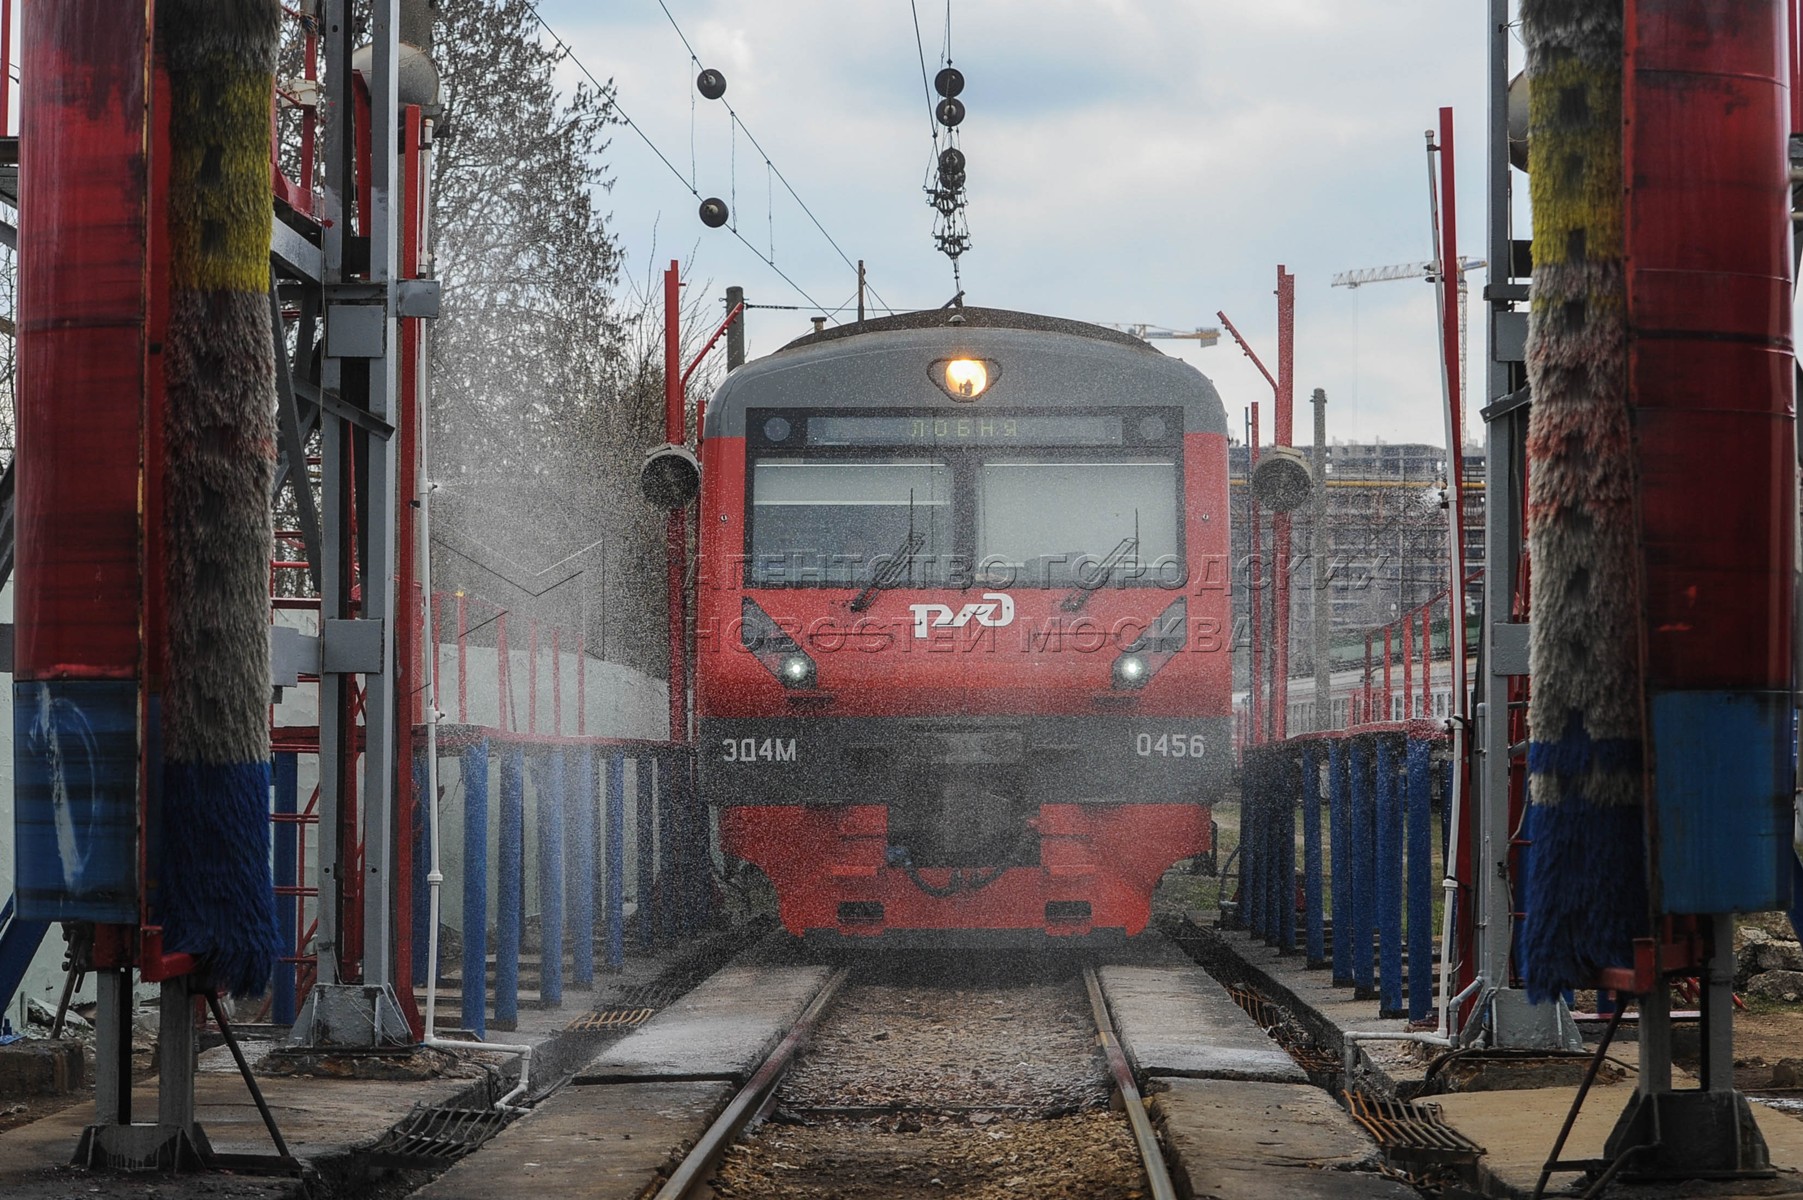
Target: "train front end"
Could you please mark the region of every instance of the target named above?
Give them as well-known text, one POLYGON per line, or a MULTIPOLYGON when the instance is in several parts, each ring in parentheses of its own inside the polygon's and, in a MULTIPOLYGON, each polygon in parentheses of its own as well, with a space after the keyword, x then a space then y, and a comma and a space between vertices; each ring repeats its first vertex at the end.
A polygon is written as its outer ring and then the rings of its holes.
POLYGON ((1220 401, 1202 375, 1123 334, 1029 315, 970 309, 893 318, 802 340, 732 374, 709 404, 705 430, 697 620, 698 775, 703 796, 719 808, 722 849, 761 868, 774 886, 784 927, 811 940, 938 946, 1125 938, 1145 928, 1155 883, 1174 862, 1210 851, 1210 804, 1229 774, 1231 697, 1226 428, 1220 401))

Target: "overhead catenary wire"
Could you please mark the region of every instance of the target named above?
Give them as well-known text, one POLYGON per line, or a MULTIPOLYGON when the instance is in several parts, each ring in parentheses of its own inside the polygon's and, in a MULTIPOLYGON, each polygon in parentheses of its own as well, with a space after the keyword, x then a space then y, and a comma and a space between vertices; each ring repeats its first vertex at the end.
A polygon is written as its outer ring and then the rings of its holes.
MULTIPOLYGON (((744 132, 749 142, 762 158, 769 172, 784 185, 785 189, 814 226, 847 266, 856 272, 856 264, 836 241, 793 187, 739 116, 729 100, 722 96, 719 101, 729 115, 731 125, 735 130, 744 132)), ((693 66, 700 69, 703 65, 683 30, 664 0, 656 0, 685 49, 693 66)), ((874 295, 878 294, 866 281, 866 288, 874 295)), ((690 100, 693 106, 693 89, 690 100)))
MULTIPOLYGON (((620 104, 616 93, 611 93, 613 110, 666 167, 674 178, 697 199, 702 199, 699 192, 639 125, 633 121, 620 104)), ((610 91, 576 54, 573 48, 549 25, 538 8, 536 0, 526 0, 536 20, 559 49, 595 87, 605 93, 610 91)), ((777 265, 773 254, 767 255, 743 237, 735 227, 728 226, 729 232, 809 303, 810 307, 827 315, 826 310, 808 292, 777 265)))

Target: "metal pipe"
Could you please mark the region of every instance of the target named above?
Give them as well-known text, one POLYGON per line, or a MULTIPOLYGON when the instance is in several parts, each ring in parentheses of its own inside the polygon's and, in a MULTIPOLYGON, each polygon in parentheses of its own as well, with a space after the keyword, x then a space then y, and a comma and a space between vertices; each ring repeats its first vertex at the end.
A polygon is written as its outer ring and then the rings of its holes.
MULTIPOLYGON (((450 1041, 436 1037, 436 1015, 440 938, 440 908, 443 877, 440 858, 438 724, 444 715, 439 706, 437 659, 438 646, 435 613, 428 599, 424 634, 428 651, 423 658, 427 753, 426 758, 426 809, 428 816, 430 866, 427 874, 429 931, 428 935, 427 1000, 423 1045, 444 1050, 468 1050, 471 1046, 520 1055, 521 1069, 517 1086, 496 1102, 496 1107, 511 1107, 512 1101, 527 1094, 533 1049, 530 1045, 487 1042, 450 1041)), ((432 593, 431 495, 437 486, 430 481, 429 420, 421 420, 419 432, 420 469, 418 473, 419 555, 422 594, 429 599, 432 593)), ((463 622, 460 596, 460 634, 463 622)))
MULTIPOLYGON (((1447 994, 1455 971, 1453 930, 1459 884, 1450 863, 1446 863, 1442 882, 1443 898, 1441 937, 1440 999, 1437 1031, 1441 1037, 1449 1037, 1455 1028, 1451 1014, 1452 1008, 1463 1001, 1483 978, 1480 973, 1456 999, 1449 999, 1447 994)), ((1447 719, 1446 726, 1451 738, 1452 784, 1446 806, 1447 829, 1445 843, 1450 854, 1461 842, 1460 818, 1464 805, 1465 775, 1458 767, 1463 758, 1466 723, 1464 717, 1452 716, 1447 719)))
MULTIPOLYGON (((1343 1078, 1349 1083, 1355 1071, 1358 1044, 1364 1042, 1408 1042, 1447 1047, 1454 1046, 1454 1040, 1441 1033, 1372 1030, 1368 1031, 1346 1031, 1342 1033, 1342 1064, 1343 1078)), ((1484 984, 1480 976, 1453 998, 1453 1003, 1462 1003, 1484 984)))
MULTIPOLYGON (((1287 737, 1290 630, 1291 513, 1281 511, 1273 516, 1273 567, 1272 700, 1271 736, 1278 741, 1287 737)), ((1274 438, 1277 445, 1288 447, 1293 443, 1293 403, 1294 275, 1278 266, 1278 373, 1274 438)))
POLYGON ((1314 409, 1314 455, 1315 488, 1311 498, 1311 545, 1313 604, 1316 716, 1313 726, 1317 732, 1330 728, 1332 723, 1331 680, 1331 624, 1327 557, 1326 448, 1326 413, 1327 397, 1324 389, 1316 388, 1311 396, 1314 409))
POLYGON ((1432 131, 1427 133, 1431 231, 1434 237, 1433 266, 1437 301, 1442 322, 1440 346, 1447 446, 1448 513, 1451 602, 1449 633, 1452 672, 1450 713, 1464 714, 1467 710, 1465 660, 1466 583, 1464 562, 1462 381, 1458 376, 1457 318, 1454 291, 1447 287, 1446 270, 1463 275, 1456 249, 1456 202, 1453 193, 1454 176, 1452 108, 1442 107, 1439 113, 1439 143, 1436 147, 1432 131), (1436 181, 1434 156, 1438 152, 1441 183, 1436 181))
POLYGON ((1266 727, 1263 699, 1263 571, 1258 504, 1249 482, 1258 462, 1259 436, 1259 409, 1257 400, 1250 403, 1247 484, 1249 523, 1248 600, 1250 612, 1250 676, 1249 705, 1252 715, 1251 742, 1256 745, 1265 741, 1266 727))

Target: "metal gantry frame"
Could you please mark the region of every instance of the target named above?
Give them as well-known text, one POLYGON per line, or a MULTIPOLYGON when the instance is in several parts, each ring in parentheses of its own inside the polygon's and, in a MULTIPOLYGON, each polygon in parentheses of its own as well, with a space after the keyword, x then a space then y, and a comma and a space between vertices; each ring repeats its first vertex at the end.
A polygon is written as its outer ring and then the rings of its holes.
POLYGON ((297 1040, 338 1045, 413 1039, 396 987, 405 913, 396 896, 405 890, 396 855, 409 824, 402 810, 411 790, 397 766, 402 720, 412 721, 412 706, 396 693, 414 615, 401 611, 412 580, 400 578, 402 433, 423 409, 403 383, 417 384, 418 372, 404 372, 402 248, 409 208, 402 171, 399 40, 402 0, 374 0, 366 65, 353 66, 354 31, 349 0, 319 0, 302 6, 303 20, 316 20, 325 66, 317 95, 322 184, 315 213, 277 213, 275 235, 279 314, 285 300, 299 310, 299 327, 290 361, 284 336, 278 369, 284 471, 320 598, 318 636, 286 639, 297 659, 276 664, 278 680, 317 676, 319 689, 316 983, 296 1026, 297 1040), (320 498, 315 528, 305 443, 318 430, 320 498))
POLYGON ((1483 980, 1478 1017, 1486 1022, 1493 1046, 1575 1049, 1582 1043, 1565 1003, 1530 1006, 1525 991, 1511 987, 1514 899, 1512 849, 1518 768, 1511 758, 1511 697, 1528 673, 1528 624, 1515 619, 1515 602, 1522 558, 1529 397, 1525 361, 1529 264, 1526 244, 1513 239, 1508 125, 1509 49, 1509 0, 1489 0, 1488 91, 1486 135, 1487 233, 1485 401, 1486 457, 1485 556, 1478 678, 1474 681, 1475 723, 1471 776, 1475 816, 1467 844, 1472 912, 1469 941, 1472 977, 1483 980))

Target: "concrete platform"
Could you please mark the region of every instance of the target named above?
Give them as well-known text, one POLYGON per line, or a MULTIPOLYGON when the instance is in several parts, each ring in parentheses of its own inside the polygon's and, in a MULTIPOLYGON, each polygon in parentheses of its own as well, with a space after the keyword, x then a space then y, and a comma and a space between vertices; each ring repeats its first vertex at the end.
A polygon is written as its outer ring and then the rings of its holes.
POLYGON ((501 1196, 528 1196, 609 1200, 632 1200, 643 1193, 649 1181, 705 1128, 730 1099, 734 1086, 725 1082, 643 1083, 567 1087, 508 1128, 473 1156, 462 1161, 415 1194, 421 1200, 494 1200, 501 1196))
POLYGON ((1372 1170, 1380 1160, 1375 1142, 1321 1090, 1303 1085, 1226 1080, 1170 1079, 1167 1090, 1153 1096, 1153 1111, 1175 1160, 1176 1183, 1182 1194, 1221 1200, 1414 1200, 1417 1192, 1372 1170))
POLYGON ((1171 1077, 1307 1084, 1306 1072, 1227 995, 1220 984, 1195 965, 1165 966, 1104 965, 1097 972, 1122 1044, 1134 1066, 1143 1077, 1171 1077))
MULTIPOLYGON (((444 1104, 483 1082, 472 1078, 390 1081, 307 1077, 258 1080, 292 1153, 315 1164, 342 1156, 373 1142, 419 1103, 444 1104)), ((161 1195, 203 1194, 221 1197, 285 1197, 302 1195, 300 1181, 290 1179, 207 1176, 153 1177, 91 1173, 66 1167, 84 1127, 93 1121, 93 1104, 85 1102, 0 1136, 0 1195, 10 1200, 65 1200, 72 1196, 130 1196, 141 1200, 151 1179, 161 1195)), ((207 1073, 196 1078, 197 1117, 215 1152, 232 1154, 273 1155, 273 1145, 241 1077, 207 1073)), ((153 1081, 134 1090, 133 1106, 140 1120, 155 1120, 157 1092, 153 1081)))
MULTIPOLYGON (((1436 1094, 1431 1097, 1450 1126, 1486 1150, 1478 1165, 1479 1185, 1484 1196, 1528 1199, 1576 1093, 1576 1085, 1436 1094)), ((1325 1046, 1338 1052, 1346 1030, 1402 1030, 1404 1022, 1378 1020, 1376 1000, 1354 1000, 1349 989, 1334 988, 1328 971, 1309 969, 1301 955, 1281 955, 1245 933, 1214 929, 1215 913, 1190 914, 1196 949, 1214 975, 1251 982, 1288 1010, 1325 1046)), ((1667 1185, 1612 1184, 1608 1194, 1614 1200, 1703 1197, 1709 1200, 1803 1196, 1803 1120, 1755 1103, 1752 1108, 1778 1174, 1774 1180, 1731 1183, 1684 1182, 1667 1185)), ((1632 1045, 1615 1060, 1628 1066, 1623 1078, 1592 1091, 1564 1153, 1565 1158, 1598 1157, 1635 1084, 1632 1045)), ((1363 1043, 1364 1059, 1380 1087, 1420 1081, 1425 1072, 1425 1057, 1376 1043, 1363 1043)), ((1576 1174, 1554 1175, 1548 1194, 1562 1194, 1576 1174)))
MULTIPOLYGON (((1480 1166, 1486 1195, 1529 1198, 1575 1093, 1575 1088, 1558 1087, 1504 1092, 1470 1092, 1434 1096, 1448 1123, 1487 1149, 1480 1166)), ((1803 1120, 1755 1103, 1751 1107, 1774 1164, 1781 1168, 1776 1180, 1739 1183, 1688 1182, 1663 1188, 1618 1184, 1609 1189, 1612 1197, 1675 1195, 1729 1200, 1740 1197, 1803 1196, 1803 1120)), ((1633 1091, 1634 1077, 1631 1072, 1624 1081, 1591 1091, 1562 1156, 1569 1159, 1597 1157, 1633 1091)), ((1555 1174, 1549 1183, 1548 1194, 1557 1194, 1579 1178, 1576 1174, 1555 1174)))
POLYGON ((576 1073, 574 1084, 597 1085, 644 1080, 745 1081, 823 985, 831 970, 823 966, 775 966, 736 962, 718 972, 627 1037, 598 1054, 576 1073))
MULTIPOLYGON (((1198 912, 1189 915, 1188 923, 1203 940, 1200 949, 1209 972, 1225 982, 1247 982, 1287 1009, 1330 1051, 1341 1052, 1341 1033, 1348 1031, 1406 1032, 1407 1021, 1399 1018, 1379 1019, 1377 1000, 1356 998, 1353 988, 1334 986, 1330 969, 1308 967, 1304 954, 1283 954, 1244 931, 1214 928, 1218 914, 1198 912)), ((1412 1057, 1383 1055, 1383 1043, 1371 1043, 1387 1076, 1395 1082, 1418 1077, 1422 1069, 1412 1057)))

